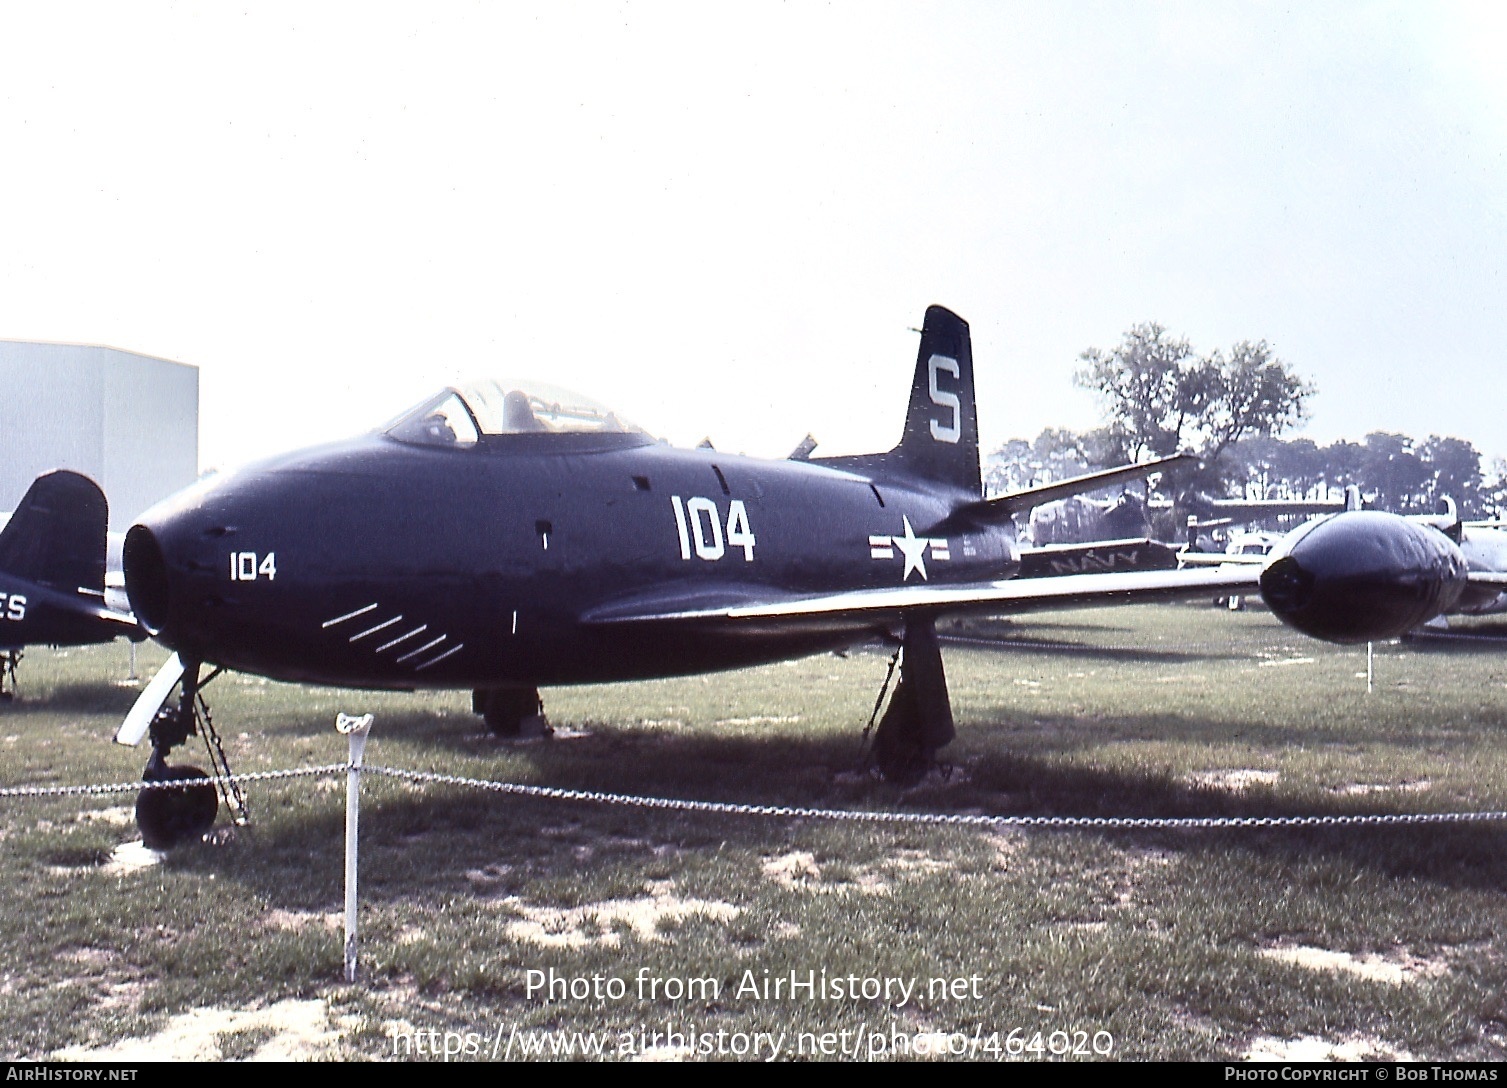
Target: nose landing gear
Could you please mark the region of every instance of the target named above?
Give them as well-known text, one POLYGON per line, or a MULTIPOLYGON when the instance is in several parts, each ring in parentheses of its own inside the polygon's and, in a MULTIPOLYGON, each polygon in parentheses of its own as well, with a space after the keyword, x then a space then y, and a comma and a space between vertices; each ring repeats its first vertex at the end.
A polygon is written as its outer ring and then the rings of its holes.
POLYGON ((200 690, 219 674, 219 668, 200 681, 198 663, 191 663, 183 673, 180 696, 175 706, 160 708, 152 721, 149 734, 153 750, 142 777, 146 783, 183 782, 183 786, 147 788, 139 792, 134 813, 146 847, 162 851, 182 842, 201 838, 213 826, 222 797, 237 826, 248 822, 247 804, 237 783, 224 781, 209 783, 210 774, 197 767, 168 765, 166 756, 195 733, 204 739, 209 762, 218 778, 229 777, 230 769, 200 690), (201 785, 188 784, 202 779, 201 785))

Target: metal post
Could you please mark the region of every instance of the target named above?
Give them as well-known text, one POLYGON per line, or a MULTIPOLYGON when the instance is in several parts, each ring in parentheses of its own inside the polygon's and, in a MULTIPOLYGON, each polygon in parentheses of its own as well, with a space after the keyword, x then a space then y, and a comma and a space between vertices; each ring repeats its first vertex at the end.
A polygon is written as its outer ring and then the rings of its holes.
POLYGON ((1367 645, 1367 669, 1366 673, 1367 683, 1367 691, 1368 695, 1372 693, 1373 689, 1373 653, 1374 643, 1368 640, 1367 645))
POLYGON ((345 923, 344 972, 346 981, 352 983, 356 980, 357 958, 357 943, 358 833, 360 770, 365 747, 374 715, 351 716, 342 713, 337 715, 336 730, 348 737, 349 753, 347 788, 345 853, 345 923))

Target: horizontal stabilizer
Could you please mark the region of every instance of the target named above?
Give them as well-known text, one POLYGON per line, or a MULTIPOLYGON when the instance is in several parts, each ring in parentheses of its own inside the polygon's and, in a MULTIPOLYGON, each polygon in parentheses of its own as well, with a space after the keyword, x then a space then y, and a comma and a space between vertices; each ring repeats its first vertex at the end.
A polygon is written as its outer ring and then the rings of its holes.
POLYGON ((1197 464, 1199 459, 1192 455, 1184 454, 1147 462, 1098 471, 995 498, 983 500, 960 507, 948 518, 948 522, 969 521, 979 524, 998 524, 1009 520, 1014 514, 1028 511, 1034 507, 1076 495, 1103 489, 1176 467, 1197 464))

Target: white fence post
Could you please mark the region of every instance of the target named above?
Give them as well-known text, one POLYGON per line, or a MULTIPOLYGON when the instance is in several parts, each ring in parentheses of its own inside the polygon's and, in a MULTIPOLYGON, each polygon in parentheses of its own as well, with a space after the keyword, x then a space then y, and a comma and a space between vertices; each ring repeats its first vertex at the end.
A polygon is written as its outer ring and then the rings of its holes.
POLYGON ((336 725, 337 731, 347 736, 349 744, 347 787, 345 852, 345 923, 344 970, 346 982, 356 981, 357 959, 357 935, 358 839, 360 772, 365 747, 374 715, 351 716, 342 713, 337 716, 336 725))

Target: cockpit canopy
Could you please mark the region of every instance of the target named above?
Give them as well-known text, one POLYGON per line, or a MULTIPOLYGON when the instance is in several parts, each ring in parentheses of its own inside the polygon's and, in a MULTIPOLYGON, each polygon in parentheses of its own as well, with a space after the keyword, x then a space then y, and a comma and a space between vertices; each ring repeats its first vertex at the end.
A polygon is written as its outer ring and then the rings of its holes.
POLYGON ((545 383, 490 380, 445 389, 399 417, 383 429, 390 437, 409 444, 468 448, 498 436, 535 434, 632 435, 646 441, 651 440, 640 428, 589 398, 545 383))

